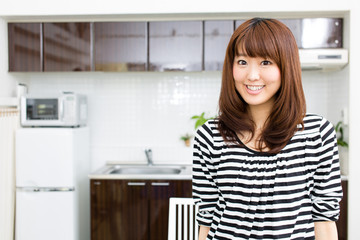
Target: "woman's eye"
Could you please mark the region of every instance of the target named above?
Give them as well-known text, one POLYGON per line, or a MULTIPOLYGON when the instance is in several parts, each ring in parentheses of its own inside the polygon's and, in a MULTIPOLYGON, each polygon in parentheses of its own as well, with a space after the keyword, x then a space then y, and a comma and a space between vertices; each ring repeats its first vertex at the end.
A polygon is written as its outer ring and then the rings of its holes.
POLYGON ((246 65, 246 61, 244 60, 238 60, 238 64, 241 65, 246 65))
POLYGON ((271 65, 271 61, 266 60, 262 61, 261 65, 262 64, 263 65, 271 65))

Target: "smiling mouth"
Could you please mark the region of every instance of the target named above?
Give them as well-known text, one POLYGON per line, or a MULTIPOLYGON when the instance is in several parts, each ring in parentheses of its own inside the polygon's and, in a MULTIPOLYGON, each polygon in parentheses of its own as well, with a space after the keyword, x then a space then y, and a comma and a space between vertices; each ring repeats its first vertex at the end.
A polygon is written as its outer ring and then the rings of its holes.
POLYGON ((264 88, 265 85, 246 85, 246 88, 253 91, 257 91, 263 88, 264 88))

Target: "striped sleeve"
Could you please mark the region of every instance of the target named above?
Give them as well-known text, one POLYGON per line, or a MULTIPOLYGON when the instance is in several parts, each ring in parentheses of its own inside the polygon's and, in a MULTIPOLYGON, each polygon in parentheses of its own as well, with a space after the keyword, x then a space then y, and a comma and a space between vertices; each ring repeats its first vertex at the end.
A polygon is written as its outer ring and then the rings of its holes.
POLYGON ((339 217, 340 211, 339 203, 342 197, 341 181, 339 159, 337 141, 336 135, 332 124, 325 119, 322 119, 320 129, 320 133, 322 144, 319 153, 319 161, 314 176, 314 188, 312 194, 312 200, 313 204, 312 213, 314 221, 337 221, 339 217))
POLYGON ((218 193, 215 181, 216 173, 211 157, 211 150, 213 145, 212 134, 210 128, 208 124, 204 124, 197 132, 194 139, 193 154, 193 197, 195 202, 198 206, 199 210, 197 214, 196 219, 200 225, 207 226, 211 225, 217 200, 218 202, 218 193))

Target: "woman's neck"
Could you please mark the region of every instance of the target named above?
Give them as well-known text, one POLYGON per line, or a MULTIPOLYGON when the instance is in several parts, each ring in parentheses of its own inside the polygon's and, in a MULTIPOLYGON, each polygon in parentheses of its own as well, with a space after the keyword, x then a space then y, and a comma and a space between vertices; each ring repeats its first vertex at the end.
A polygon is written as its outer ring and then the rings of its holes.
POLYGON ((237 134, 240 140, 248 147, 254 150, 260 150, 267 151, 269 150, 266 146, 262 145, 265 143, 260 143, 261 135, 273 107, 274 103, 274 101, 268 101, 267 103, 259 105, 248 105, 248 113, 250 114, 251 118, 255 125, 255 127, 254 132, 242 132, 238 134, 237 134))
POLYGON ((262 130, 264 127, 269 116, 270 115, 273 104, 265 104, 267 105, 248 106, 248 110, 251 117, 255 124, 255 130, 262 130))

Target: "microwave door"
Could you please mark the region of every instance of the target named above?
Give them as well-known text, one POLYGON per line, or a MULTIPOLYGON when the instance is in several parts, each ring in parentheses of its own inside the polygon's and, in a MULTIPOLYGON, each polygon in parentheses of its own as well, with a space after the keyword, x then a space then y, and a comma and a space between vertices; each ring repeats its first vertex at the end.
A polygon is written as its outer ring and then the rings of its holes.
POLYGON ((59 103, 57 98, 53 99, 28 99, 27 102, 28 119, 33 120, 59 120, 59 103))
POLYGON ((22 117, 22 125, 27 126, 52 126, 61 125, 61 117, 63 114, 63 110, 62 101, 58 98, 25 98, 22 101, 22 106, 25 111, 22 117))

